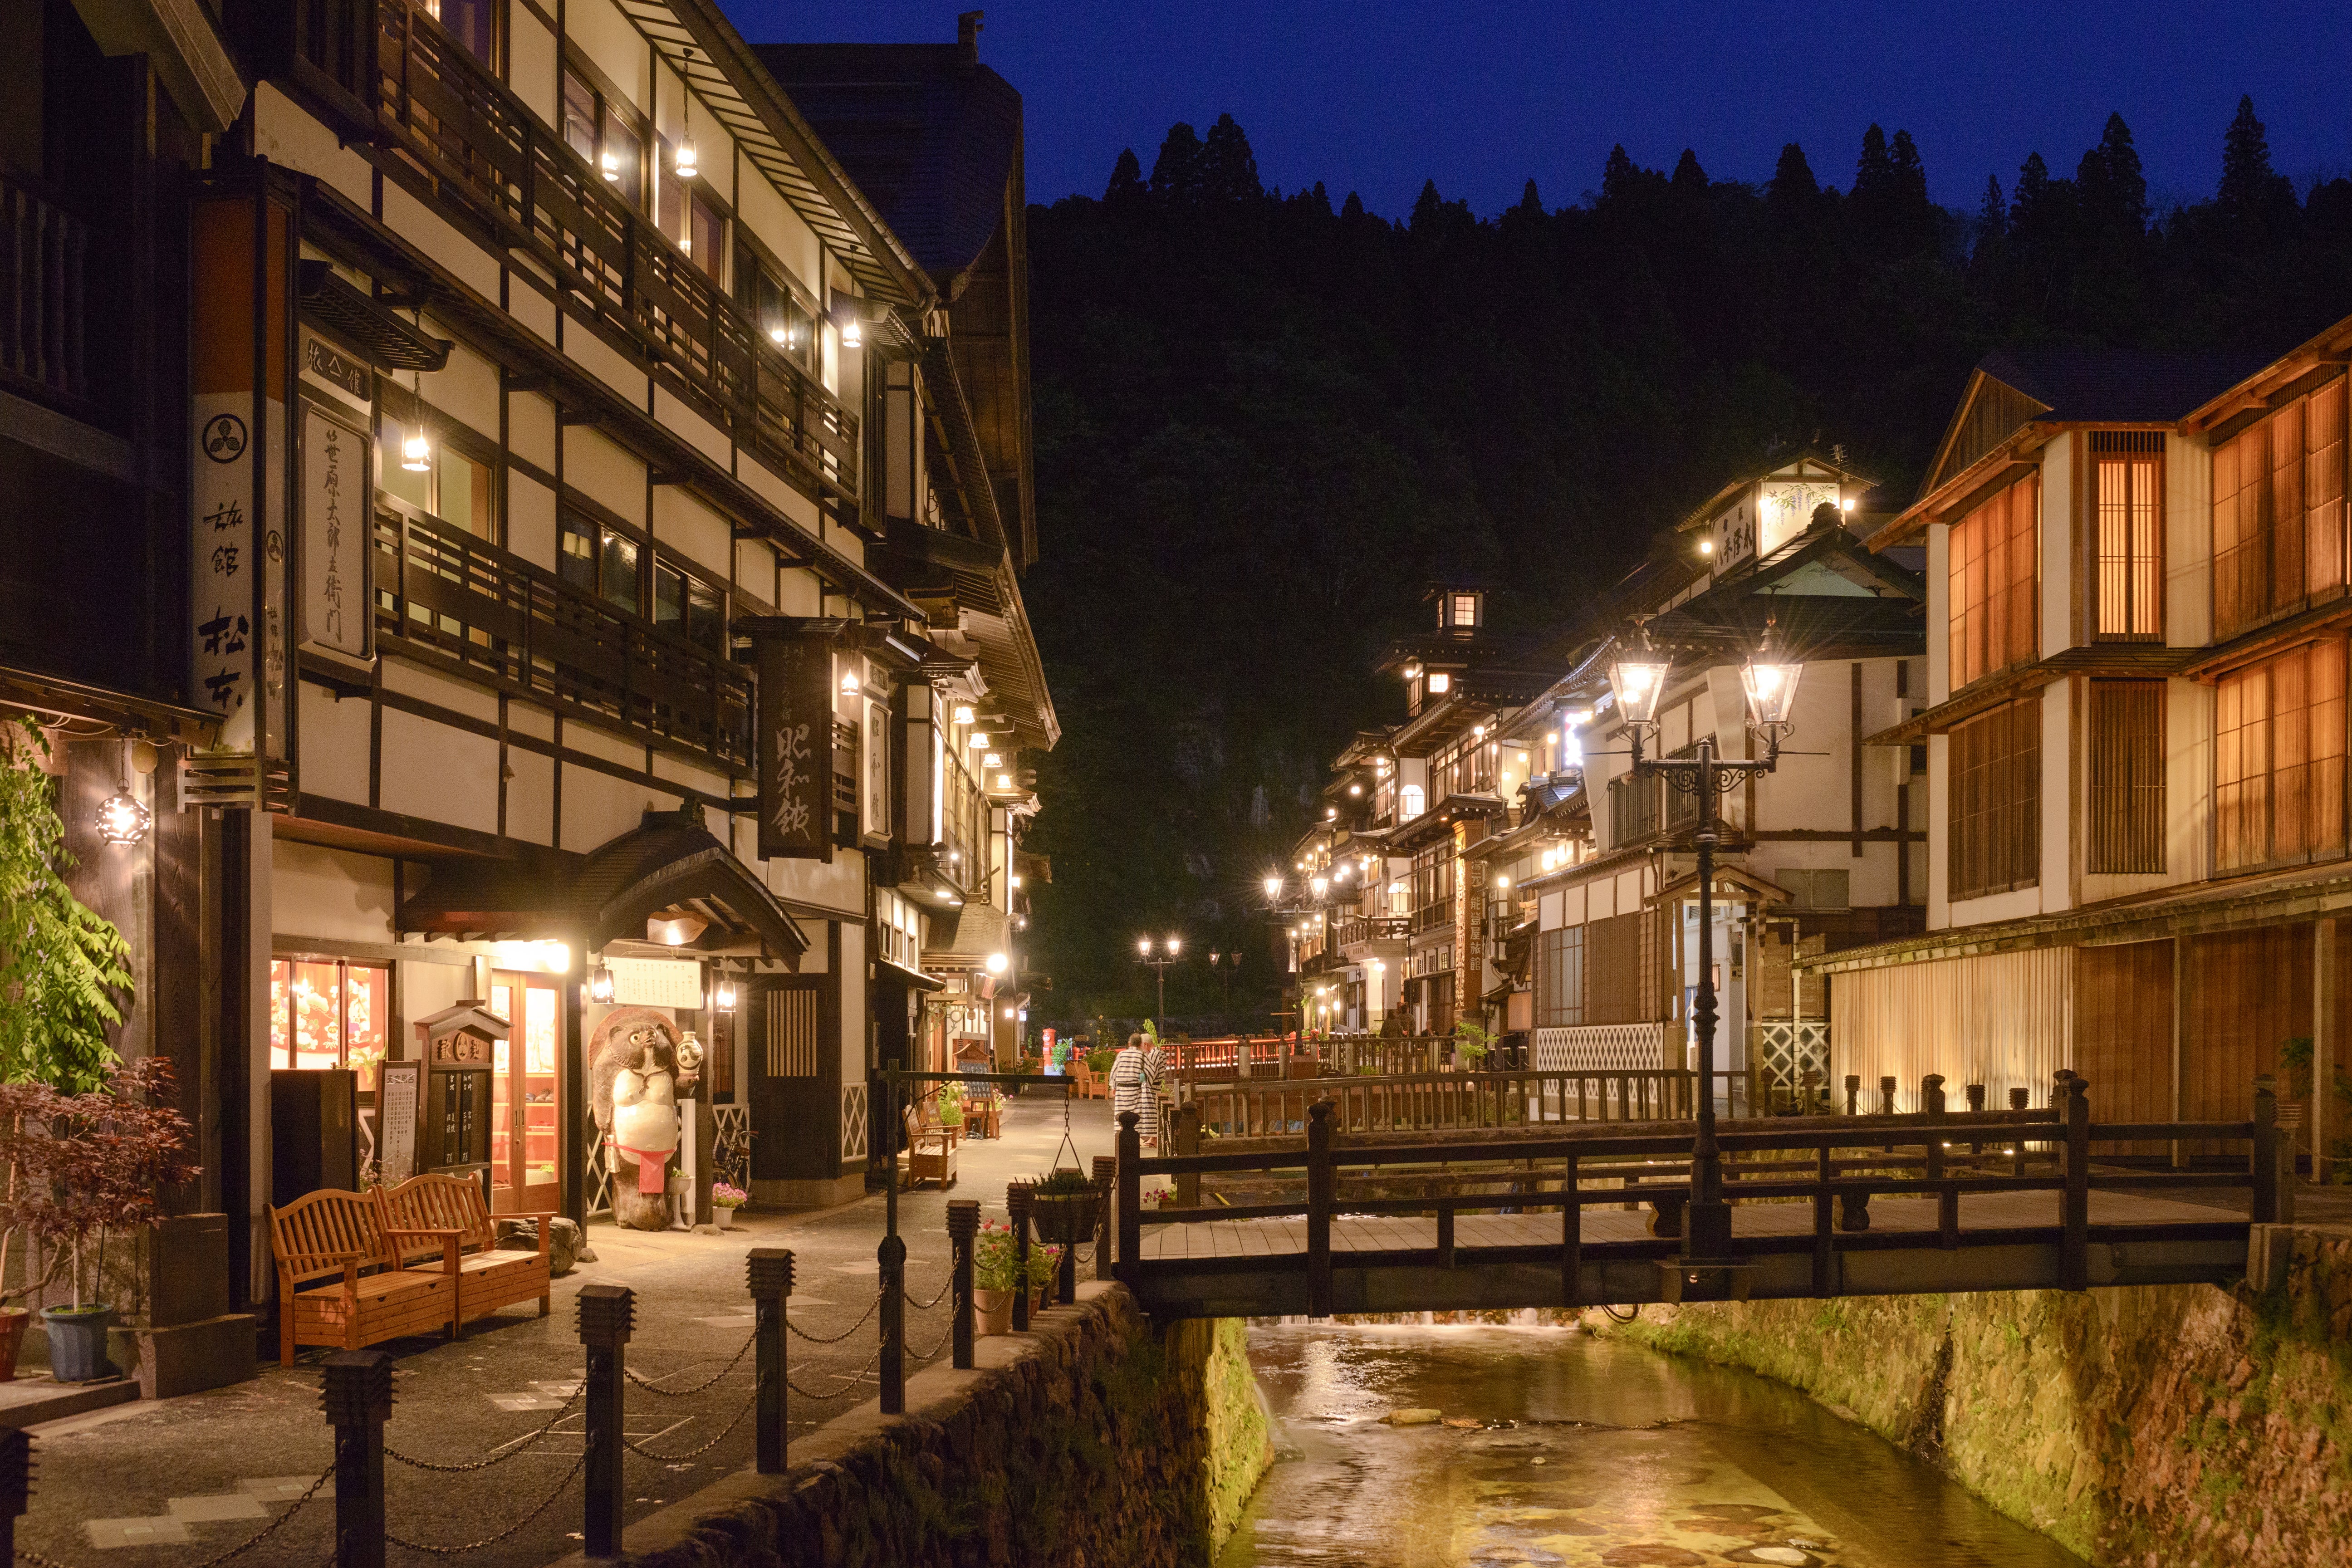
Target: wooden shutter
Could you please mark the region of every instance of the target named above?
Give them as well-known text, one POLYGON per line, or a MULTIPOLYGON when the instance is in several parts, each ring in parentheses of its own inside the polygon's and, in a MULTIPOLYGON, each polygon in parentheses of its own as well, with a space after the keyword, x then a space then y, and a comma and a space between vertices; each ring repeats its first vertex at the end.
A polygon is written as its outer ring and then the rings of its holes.
POLYGON ((2038 882, 2040 853, 2039 700, 2007 703, 1952 731, 1949 740, 1950 805, 1948 870, 1950 898, 1958 900, 2038 882))
POLYGON ((777 1079, 814 1079, 817 1074, 817 1054, 823 1012, 821 993, 814 989, 775 989, 767 993, 764 1068, 768 1077, 777 1079))
POLYGON ((2165 683, 2161 681, 2093 680, 2088 687, 2089 870, 2095 873, 2161 873, 2165 868, 2165 683))
POLYGON ((2345 514, 2346 383, 2339 375, 2214 447, 2213 493, 2214 614, 2216 637, 2226 637, 2273 616, 2341 592, 2347 580, 2345 514))
POLYGON ((2223 871, 2308 861, 2342 853, 2345 847, 2345 643, 2331 637, 2223 677, 2217 691, 2215 767, 2215 865, 2223 871))
POLYGON ((1655 950, 1645 939, 1648 911, 1635 911, 1594 921, 1586 926, 1586 1023, 1598 1025, 1652 1021, 1649 1000, 1654 989, 1648 973, 1655 950))
POLYGON ((2028 478, 1998 492, 1952 526, 1949 536, 1950 637, 1950 684, 1955 690, 2032 656, 2036 647, 2036 527, 2039 478, 2028 478))
POLYGON ((2162 540, 2161 480, 2165 436, 2160 432, 2092 432, 2091 445, 2095 468, 2095 543, 2096 552, 2095 622, 2097 636, 2103 639, 2160 640, 2162 633, 2162 540))

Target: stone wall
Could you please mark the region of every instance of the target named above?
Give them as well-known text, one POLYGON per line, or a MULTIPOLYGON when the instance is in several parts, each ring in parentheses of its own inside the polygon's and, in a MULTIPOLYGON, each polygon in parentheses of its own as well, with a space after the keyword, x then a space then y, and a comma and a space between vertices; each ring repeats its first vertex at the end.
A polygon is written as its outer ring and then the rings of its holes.
POLYGON ((2352 1534, 2352 1228, 2257 1226, 2255 1286, 2186 1286, 1648 1308, 1628 1326, 1590 1312, 1587 1325, 1672 1352, 1749 1369, 1804 1389, 1937 1465, 2011 1517, 2042 1531, 2101 1568, 2285 1568, 2340 1561, 2352 1534))
POLYGON ((982 1339, 970 1373, 938 1363, 908 1378, 905 1415, 885 1416, 870 1403, 791 1443, 785 1474, 767 1478, 744 1470, 629 1528, 625 1560, 643 1568, 769 1568, 821 1563, 831 1568, 969 1568, 979 1564, 1051 1568, 1114 1563, 1125 1568, 1204 1568, 1233 1527, 1272 1453, 1238 1321, 1197 1321, 1156 1330, 1120 1286, 1082 1283, 1076 1305, 1040 1313, 1032 1333, 982 1339))

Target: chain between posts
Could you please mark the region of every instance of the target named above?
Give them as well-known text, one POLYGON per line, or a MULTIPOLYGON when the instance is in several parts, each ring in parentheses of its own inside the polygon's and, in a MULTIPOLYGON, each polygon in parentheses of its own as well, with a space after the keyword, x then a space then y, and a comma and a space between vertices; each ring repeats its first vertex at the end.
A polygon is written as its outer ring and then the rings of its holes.
POLYGON ((589 1462, 590 1455, 584 1446, 582 1455, 555 1488, 528 1513, 501 1531, 474 1542, 455 1545, 440 1545, 407 1540, 385 1529, 384 1539, 404 1549, 438 1556, 456 1556, 477 1551, 510 1537, 533 1521, 568 1490, 589 1462))
POLYGON ((622 1442, 627 1449, 642 1458, 666 1463, 674 1463, 697 1458, 709 1451, 734 1431, 752 1410, 763 1390, 756 1381, 752 1392, 728 1424, 710 1439, 698 1447, 682 1453, 667 1455, 652 1452, 623 1435, 622 1442))
POLYGON ((528 1451, 532 1444, 550 1434, 554 1426, 565 1419, 585 1392, 585 1385, 583 1382, 547 1422, 520 1438, 509 1440, 507 1451, 479 1461, 444 1463, 421 1459, 399 1453, 386 1446, 383 1451, 386 1458, 413 1468, 436 1473, 453 1474, 477 1472, 501 1464, 528 1451))
MULTIPOLYGON (((703 1382, 686 1388, 674 1389, 660 1387, 657 1380, 646 1377, 633 1371, 624 1371, 630 1384, 657 1396, 669 1397, 684 1397, 706 1391, 731 1373, 757 1343, 756 1329, 720 1370, 703 1382)), ((660 1375, 665 1378, 678 1375, 677 1372, 660 1375)))
POLYGON ((841 1333, 828 1337, 822 1337, 806 1333, 787 1317, 785 1325, 789 1331, 804 1342, 812 1344, 827 1345, 840 1342, 858 1331, 881 1306, 883 1299, 881 1292, 877 1291, 876 1298, 857 1321, 841 1333))

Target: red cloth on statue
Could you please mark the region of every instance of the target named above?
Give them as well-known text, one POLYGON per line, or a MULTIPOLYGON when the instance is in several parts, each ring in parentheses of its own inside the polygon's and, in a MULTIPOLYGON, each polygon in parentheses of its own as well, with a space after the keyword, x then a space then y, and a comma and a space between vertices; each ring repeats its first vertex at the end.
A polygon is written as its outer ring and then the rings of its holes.
POLYGON ((641 1194, 661 1195, 667 1193, 667 1151, 656 1152, 633 1150, 624 1147, 621 1152, 637 1157, 638 1189, 641 1194))

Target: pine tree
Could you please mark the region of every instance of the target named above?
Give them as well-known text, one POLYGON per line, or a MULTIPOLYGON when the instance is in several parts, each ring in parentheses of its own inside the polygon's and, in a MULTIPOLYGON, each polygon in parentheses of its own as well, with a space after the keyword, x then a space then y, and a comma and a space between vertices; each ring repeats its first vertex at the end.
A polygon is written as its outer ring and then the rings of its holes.
POLYGON ((2273 171, 2264 124, 2255 114, 2250 95, 2244 95, 2225 134, 2222 173, 2216 202, 2225 216, 2239 221, 2258 221, 2271 216, 2282 203, 2293 205, 2292 184, 2273 171))
POLYGON ((1346 221, 1359 220, 1365 216, 1365 209, 1360 195, 1352 190, 1345 199, 1340 215, 1341 218, 1346 221))
POLYGON ((1989 241, 1997 242, 2005 237, 2009 222, 2008 207, 1997 177, 1989 175, 1986 190, 1979 205, 1977 223, 1977 237, 1979 244, 1989 241))
POLYGON ((2110 113, 2100 143, 2085 153, 2078 166, 2075 182, 2081 209, 2095 236, 2120 239, 2142 237, 2147 228, 2148 212, 2145 175, 2129 129, 2119 114, 2110 113))
POLYGON ((1766 193, 1768 203, 1780 206, 1791 206, 1811 202, 1821 195, 1821 188, 1799 143, 1793 142, 1784 145, 1766 193))
POLYGON ((1623 200, 1632 195, 1640 172, 1620 142, 1613 146, 1604 163, 1601 195, 1602 201, 1623 200))
POLYGON ((1132 200, 1147 194, 1148 189, 1143 181, 1139 160, 1132 148, 1124 148, 1117 160, 1105 193, 1104 200, 1113 202, 1132 200))
POLYGON ((1881 126, 1873 121, 1865 132, 1852 193, 1857 203, 1874 205, 1884 203, 1890 193, 1894 173, 1885 133, 1881 126))
POLYGON ((1536 180, 1531 176, 1526 183, 1518 210, 1527 215, 1537 216, 1543 216, 1545 210, 1539 195, 1536 180))
POLYGON ((1433 178, 1426 181, 1412 210, 1409 225, 1411 231, 1419 234, 1428 234, 1442 216, 1444 205, 1433 178))
POLYGON ((1320 216, 1328 217, 1332 215, 1332 206, 1324 183, 1318 179, 1314 184, 1308 197, 1309 203, 1320 216))
POLYGON ((1159 152, 1150 178, 1151 194, 1164 200, 1192 201, 1201 195, 1202 148, 1197 133, 1189 122, 1178 122, 1171 128, 1159 152))
POLYGON ((1670 186, 1678 193, 1688 195, 1703 195, 1708 187, 1709 182, 1693 150, 1685 147, 1671 176, 1670 186))
POLYGON ((1234 202, 1261 199, 1265 194, 1246 134, 1229 113, 1222 113, 1204 140, 1200 164, 1199 187, 1205 200, 1234 202))

